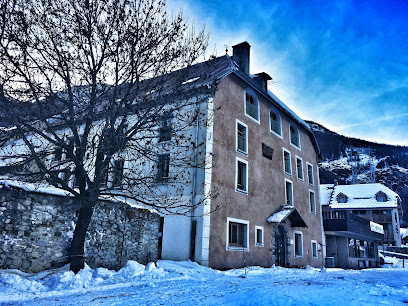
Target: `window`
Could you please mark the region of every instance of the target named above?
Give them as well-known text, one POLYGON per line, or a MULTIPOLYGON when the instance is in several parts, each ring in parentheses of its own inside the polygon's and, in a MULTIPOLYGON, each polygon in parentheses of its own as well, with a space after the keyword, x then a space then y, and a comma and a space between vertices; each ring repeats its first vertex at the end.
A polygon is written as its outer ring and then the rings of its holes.
POLYGON ((113 174, 112 186, 115 187, 120 187, 122 184, 123 179, 124 161, 123 159, 117 159, 119 160, 115 160, 113 166, 113 171, 112 176, 113 174))
POLYGON ((294 241, 295 257, 302 257, 303 255, 303 241, 302 232, 296 231, 294 233, 294 241))
POLYGON ((308 177, 308 183, 313 186, 314 184, 313 168, 313 166, 312 165, 308 163, 307 165, 308 177))
POLYGON ((171 139, 172 129, 172 117, 169 115, 167 115, 163 117, 159 130, 159 142, 167 141, 171 139))
POLYGON ((376 200, 379 202, 386 202, 387 200, 387 195, 386 197, 385 193, 381 192, 378 192, 376 195, 376 200))
POLYGON ((237 131, 236 129, 237 135, 237 142, 236 147, 237 151, 241 152, 242 153, 247 154, 247 127, 246 125, 242 123, 237 121, 237 131))
POLYGON ((244 220, 237 219, 231 218, 227 218, 227 249, 232 250, 236 249, 240 250, 244 249, 248 250, 248 228, 249 222, 244 220))
POLYGON ((56 147, 54 151, 54 160, 57 161, 61 161, 62 159, 62 154, 63 152, 61 147, 56 147))
POLYGON ((302 159, 298 157, 296 157, 296 166, 297 178, 298 180, 302 180, 302 181, 304 180, 303 175, 303 166, 302 159))
POLYGON ((263 231, 263 227, 259 226, 255 226, 255 238, 256 246, 264 246, 263 231))
POLYGON ((259 121, 259 108, 258 101, 255 94, 249 91, 246 91, 245 96, 245 109, 246 115, 252 118, 257 121, 259 121))
POLYGON ((347 196, 342 193, 341 193, 337 195, 337 202, 340 203, 346 203, 347 201, 347 196))
POLYGON ((294 124, 290 124, 289 128, 290 134, 290 143, 298 148, 300 148, 299 134, 298 129, 294 124))
POLYGON ((312 258, 317 258, 318 256, 318 252, 317 241, 312 240, 311 242, 312 246, 312 258))
POLYGON ((65 169, 59 173, 59 177, 63 182, 64 184, 68 184, 70 179, 71 173, 71 171, 67 169, 65 169))
POLYGON ((286 205, 288 205, 292 206, 293 204, 293 190, 292 186, 293 186, 291 181, 285 179, 285 195, 286 205))
POLYGON ((247 162, 243 160, 237 158, 236 181, 236 190, 242 192, 247 193, 247 162))
POLYGON ((284 149, 283 148, 283 153, 284 167, 284 171, 286 174, 291 175, 291 161, 290 152, 284 149))
POLYGON ((315 193, 313 191, 309 190, 309 198, 310 206, 310 210, 312 214, 316 214, 316 210, 315 197, 315 193))
POLYGON ((281 120, 278 112, 274 110, 270 110, 270 129, 271 131, 279 136, 281 136, 281 120))
POLYGON ((161 183, 166 182, 168 181, 169 177, 169 170, 170 154, 163 154, 158 156, 157 175, 157 182, 161 183))

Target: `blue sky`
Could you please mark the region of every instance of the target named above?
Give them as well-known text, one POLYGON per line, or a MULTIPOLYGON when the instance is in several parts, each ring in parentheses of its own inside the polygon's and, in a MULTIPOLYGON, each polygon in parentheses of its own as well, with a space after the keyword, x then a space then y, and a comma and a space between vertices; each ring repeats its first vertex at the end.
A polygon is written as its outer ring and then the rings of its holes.
POLYGON ((225 44, 232 54, 231 46, 246 40, 251 44, 251 73, 266 72, 272 76, 275 82, 268 87, 302 118, 318 122, 340 134, 390 144, 408 145, 408 1, 403 0, 399 1, 292 1, 288 0, 276 1, 257 1, 169 0, 169 7, 174 8, 183 7, 184 13, 198 27, 205 24, 210 33, 211 44, 207 56, 215 50, 217 55, 225 54, 225 44))

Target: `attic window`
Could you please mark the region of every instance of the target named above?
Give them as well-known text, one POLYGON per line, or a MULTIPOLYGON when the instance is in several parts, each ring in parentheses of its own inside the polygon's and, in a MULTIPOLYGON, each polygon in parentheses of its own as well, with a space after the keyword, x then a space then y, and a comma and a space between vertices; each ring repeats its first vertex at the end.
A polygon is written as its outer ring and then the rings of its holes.
POLYGON ((245 95, 245 111, 246 115, 253 119, 257 121, 259 121, 259 105, 258 100, 256 97, 256 95, 248 90, 246 90, 245 95))
POLYGON ((295 125, 291 124, 290 125, 290 129, 289 127, 290 133, 290 143, 295 146, 299 148, 300 148, 299 136, 299 132, 297 127, 295 125))
POLYGON ((379 202, 386 202, 387 200, 387 196, 382 192, 380 192, 376 194, 376 200, 379 202))
POLYGON ((337 197, 337 202, 340 203, 346 203, 347 201, 347 196, 343 194, 339 194, 337 197))

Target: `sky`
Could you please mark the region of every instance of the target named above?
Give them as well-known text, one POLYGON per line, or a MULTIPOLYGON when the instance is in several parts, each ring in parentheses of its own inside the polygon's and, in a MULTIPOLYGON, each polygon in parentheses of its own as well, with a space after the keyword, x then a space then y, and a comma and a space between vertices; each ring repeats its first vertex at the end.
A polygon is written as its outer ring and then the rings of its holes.
POLYGON ((223 1, 207 0, 168 0, 169 7, 173 10, 182 7, 185 16, 199 28, 204 25, 210 33, 210 44, 206 57, 212 54, 223 55, 227 46, 228 54, 232 55, 232 46, 246 40, 251 46, 251 73, 267 72, 273 79, 268 88, 303 119, 315 121, 340 134, 372 141, 397 145, 408 145, 408 1, 403 0, 397 1, 332 0, 328 1, 254 0, 223 1))

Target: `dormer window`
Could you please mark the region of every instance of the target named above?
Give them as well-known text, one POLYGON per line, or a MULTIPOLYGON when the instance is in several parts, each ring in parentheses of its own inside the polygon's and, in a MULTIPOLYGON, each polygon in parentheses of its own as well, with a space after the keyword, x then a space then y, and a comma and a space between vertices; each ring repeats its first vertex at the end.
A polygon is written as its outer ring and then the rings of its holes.
POLYGON ((279 136, 281 136, 281 119, 278 113, 274 110, 270 110, 270 129, 271 131, 279 136))
POLYGON ((255 94, 250 90, 246 90, 245 95, 245 109, 246 115, 252 118, 257 121, 259 120, 259 105, 258 100, 255 94))
POLYGON ((376 200, 379 202, 385 202, 387 201, 387 197, 385 193, 381 192, 378 192, 376 195, 376 200))
POLYGON ((289 128, 290 134, 290 143, 295 146, 299 148, 300 148, 299 133, 298 129, 294 124, 290 124, 289 128))
POLYGON ((340 203, 346 203, 347 201, 347 196, 341 193, 337 196, 337 202, 340 203))

